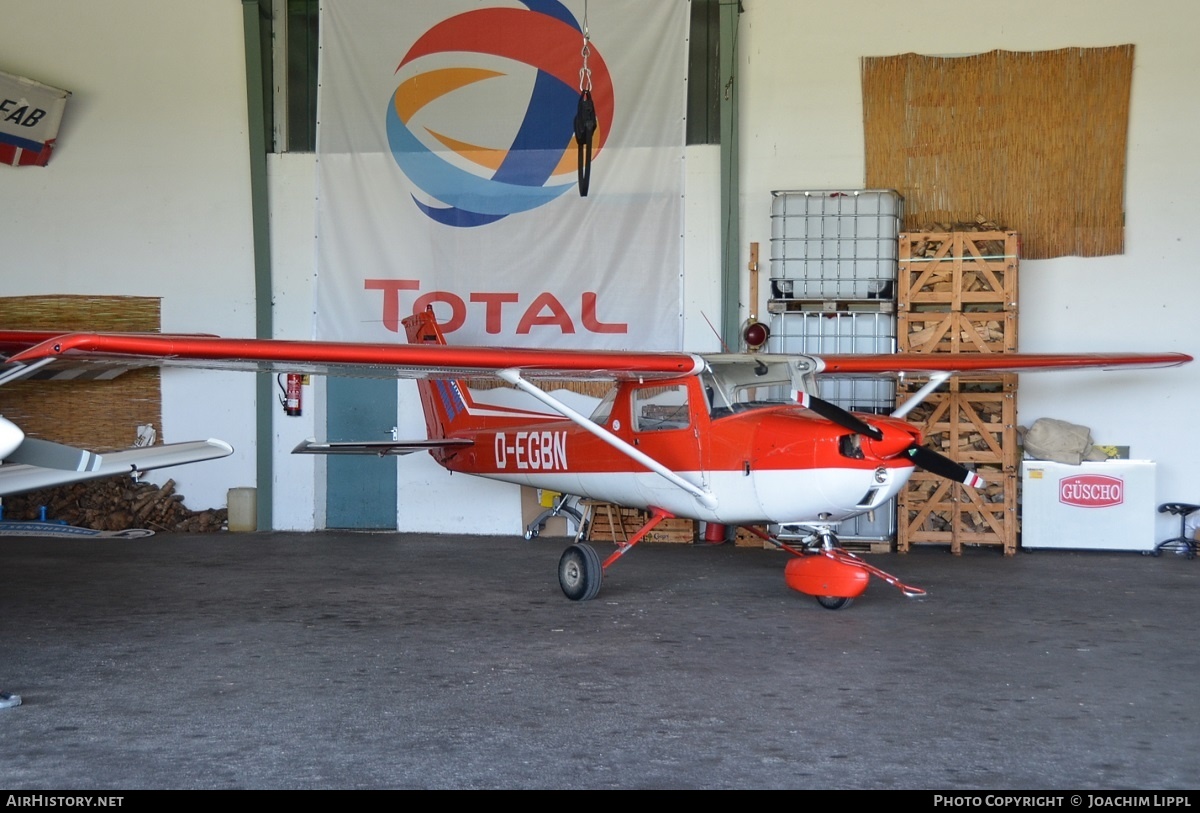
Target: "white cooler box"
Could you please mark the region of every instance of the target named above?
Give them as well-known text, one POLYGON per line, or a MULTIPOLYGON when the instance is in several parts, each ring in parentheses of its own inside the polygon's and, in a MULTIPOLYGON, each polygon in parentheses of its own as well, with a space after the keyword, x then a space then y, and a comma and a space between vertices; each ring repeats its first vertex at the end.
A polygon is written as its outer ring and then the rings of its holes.
POLYGON ((1112 460, 1072 465, 1040 460, 1023 460, 1022 465, 1022 496, 1021 547, 1027 549, 1046 548, 1151 552, 1155 546, 1155 462, 1140 460, 1112 460))

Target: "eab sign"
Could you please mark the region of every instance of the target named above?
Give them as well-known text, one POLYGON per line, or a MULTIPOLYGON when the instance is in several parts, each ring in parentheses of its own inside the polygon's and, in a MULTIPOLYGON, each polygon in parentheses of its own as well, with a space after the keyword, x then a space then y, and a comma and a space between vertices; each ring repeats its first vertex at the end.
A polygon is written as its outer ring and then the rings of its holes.
POLYGON ((53 149, 69 92, 55 88, 18 76, 0 73, 0 162, 13 166, 46 166, 53 149))

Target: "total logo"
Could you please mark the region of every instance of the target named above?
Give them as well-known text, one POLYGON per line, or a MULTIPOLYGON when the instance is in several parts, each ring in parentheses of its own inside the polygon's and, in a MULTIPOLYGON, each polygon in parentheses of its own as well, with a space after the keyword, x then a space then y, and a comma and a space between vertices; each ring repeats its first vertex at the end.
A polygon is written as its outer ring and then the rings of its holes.
POLYGON ((599 51, 588 43, 585 74, 582 25, 558 0, 524 0, 521 7, 478 8, 439 21, 417 38, 396 69, 398 83, 386 110, 386 130, 391 154, 406 177, 425 197, 412 196, 416 205, 430 218, 449 227, 477 227, 545 205, 575 186, 579 159, 573 124, 583 86, 590 86, 597 122, 592 144, 593 161, 598 158, 613 122, 614 98, 611 78, 599 51))
POLYGON ((1079 475, 1062 478, 1059 483, 1059 501, 1064 504, 1084 508, 1103 508, 1121 505, 1124 499, 1124 480, 1108 475, 1079 475))

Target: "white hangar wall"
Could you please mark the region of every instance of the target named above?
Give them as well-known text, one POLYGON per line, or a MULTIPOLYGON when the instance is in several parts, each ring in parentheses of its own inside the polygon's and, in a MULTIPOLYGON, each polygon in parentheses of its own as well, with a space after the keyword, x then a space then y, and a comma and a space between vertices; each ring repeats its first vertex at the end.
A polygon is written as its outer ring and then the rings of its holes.
MULTIPOLYGON (((211 3, 62 0, 5 0, 0 31, 0 69, 71 91, 56 148, 48 167, 0 168, 0 229, 4 246, 2 296, 48 294, 161 296, 162 328, 167 331, 254 335, 254 278, 242 8, 237 1, 211 3)), ((225 506, 228 487, 255 485, 254 376, 170 370, 163 373, 163 426, 157 429, 166 442, 215 437, 229 441, 236 450, 232 457, 157 472, 156 483, 173 477, 190 508, 225 506)))
MULTIPOLYGON (((1194 201, 1200 169, 1192 144, 1200 116, 1195 43, 1200 35, 1200 10, 1189 0, 1095 0, 1087 4, 929 0, 907 4, 857 0, 821 4, 774 0, 743 0, 738 45, 741 169, 739 268, 744 269, 751 241, 768 247, 770 191, 778 189, 860 188, 864 179, 859 58, 900 53, 954 54, 1132 43, 1136 46, 1128 160, 1126 254, 1116 257, 1022 262, 1019 347, 1026 351, 1177 350, 1196 353, 1189 305, 1200 300, 1194 259, 1200 252, 1200 207, 1194 201)), ((241 2, 7 0, 0 35, 0 69, 72 90, 56 155, 47 169, 0 169, 0 222, 6 251, 3 296, 57 293, 162 296, 164 330, 250 336, 254 333, 253 262, 241 2)), ((1131 445, 1135 457, 1158 460, 1158 499, 1200 499, 1200 478, 1192 472, 1198 441, 1177 420, 1200 395, 1200 364, 1176 370, 1127 373, 1022 376, 1019 399, 1020 421, 1054 416, 1091 426, 1098 441, 1131 445)), ((169 371, 164 377, 164 440, 220 436, 238 449, 229 459, 169 470, 192 506, 224 505, 227 488, 255 484, 254 385, 251 375, 169 371)), ((302 339, 311 333, 314 174, 311 156, 288 155, 270 160, 276 335, 302 339)), ((686 259, 687 335, 691 349, 712 350, 715 342, 701 314, 716 314, 719 285, 718 165, 716 147, 688 150, 686 259)), ((399 508, 402 529, 513 533, 521 531, 516 493, 454 477, 455 491, 442 497, 441 473, 400 461, 401 494, 423 488, 447 505, 471 502, 471 513, 422 511, 443 526, 399 508)), ((274 520, 278 528, 301 530, 322 526, 322 462, 287 454, 298 436, 313 434, 322 421, 320 381, 308 390, 304 418, 276 420, 274 520)), ((1174 524, 1161 517, 1161 533, 1174 524)))

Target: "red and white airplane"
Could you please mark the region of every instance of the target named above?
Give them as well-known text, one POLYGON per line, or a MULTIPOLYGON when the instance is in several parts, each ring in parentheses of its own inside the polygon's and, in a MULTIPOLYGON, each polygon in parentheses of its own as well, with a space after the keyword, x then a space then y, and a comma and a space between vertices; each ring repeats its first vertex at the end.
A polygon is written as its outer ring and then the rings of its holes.
MULTIPOLYGON (((983 482, 973 471, 922 445, 921 431, 904 416, 951 375, 982 376, 1021 371, 1176 366, 1193 360, 1183 353, 1060 354, 926 354, 796 355, 597 351, 448 346, 431 310, 405 319, 408 345, 229 339, 207 336, 78 333, 27 338, 0 370, 0 383, 54 366, 97 365, 118 369, 163 364, 216 368, 417 379, 429 433, 423 440, 349 443, 302 442, 295 451, 303 453, 405 454, 425 450, 448 470, 646 510, 650 521, 604 561, 586 541, 570 545, 559 560, 558 576, 565 595, 575 601, 596 597, 606 570, 666 517, 684 517, 725 526, 801 526, 811 534, 797 547, 764 537, 793 554, 784 571, 789 586, 836 610, 864 592, 872 574, 913 597, 925 594, 839 547, 832 529, 841 521, 877 509, 899 493, 916 466, 975 488, 983 482), (817 397, 817 376, 902 374, 918 375, 929 382, 890 416, 853 413, 817 397), (544 386, 556 380, 608 380, 614 385, 590 415, 581 414, 544 386), (542 407, 519 408, 486 404, 470 392, 468 379, 496 377, 533 397, 542 407)), ((0 347, 14 347, 14 335, 0 332, 0 347)))

